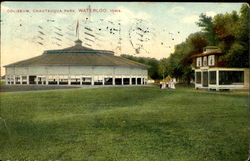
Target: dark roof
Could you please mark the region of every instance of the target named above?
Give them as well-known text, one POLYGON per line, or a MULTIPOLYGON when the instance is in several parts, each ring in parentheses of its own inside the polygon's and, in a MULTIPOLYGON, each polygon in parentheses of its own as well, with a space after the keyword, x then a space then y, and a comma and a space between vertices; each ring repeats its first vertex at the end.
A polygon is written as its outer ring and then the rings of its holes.
POLYGON ((71 53, 73 54, 45 54, 25 60, 17 62, 12 64, 6 65, 6 67, 10 67, 31 66, 125 66, 138 67, 142 67, 147 68, 147 66, 143 64, 132 61, 128 59, 112 55, 104 54, 84 53, 86 54, 71 53))
POLYGON ((202 49, 221 49, 217 46, 207 46, 202 49))
POLYGON ((81 43, 83 42, 79 39, 74 42, 76 43, 81 43))
POLYGON ((11 67, 32 66, 117 66, 136 67, 147 68, 148 66, 128 59, 117 56, 114 56, 114 54, 112 51, 100 50, 96 50, 84 47, 80 45, 76 45, 71 47, 59 50, 49 50, 45 51, 42 55, 25 60, 10 64, 5 66, 6 67, 11 67))
POLYGON ((192 55, 192 58, 204 56, 211 55, 220 55, 225 54, 220 51, 222 50, 217 49, 219 50, 214 50, 205 52, 198 54, 192 55))

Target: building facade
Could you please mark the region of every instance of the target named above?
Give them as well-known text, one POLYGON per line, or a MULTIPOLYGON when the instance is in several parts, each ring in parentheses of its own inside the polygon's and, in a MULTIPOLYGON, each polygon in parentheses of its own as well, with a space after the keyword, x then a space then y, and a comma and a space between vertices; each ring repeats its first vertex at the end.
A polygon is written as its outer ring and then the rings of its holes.
POLYGON ((248 89, 249 87, 249 69, 247 68, 228 68, 224 66, 223 62, 220 62, 220 58, 223 54, 219 48, 215 47, 205 47, 203 53, 194 55, 193 58, 193 63, 195 74, 195 88, 198 89, 213 89, 217 90, 224 89, 248 89))
POLYGON ((18 62, 5 66, 6 70, 6 75, 5 77, 6 85, 53 85, 142 85, 146 84, 148 73, 147 66, 118 56, 114 56, 114 52, 105 50, 96 50, 82 46, 81 40, 77 40, 75 46, 59 50, 49 50, 45 51, 42 55, 26 60, 18 62))

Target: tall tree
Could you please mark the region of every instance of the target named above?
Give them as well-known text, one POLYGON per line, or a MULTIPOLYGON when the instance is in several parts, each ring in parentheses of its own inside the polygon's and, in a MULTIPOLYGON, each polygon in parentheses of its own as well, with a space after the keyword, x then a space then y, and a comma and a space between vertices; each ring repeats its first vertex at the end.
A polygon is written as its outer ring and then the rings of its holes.
POLYGON ((202 52, 204 47, 207 46, 208 43, 203 33, 199 32, 189 35, 188 38, 185 40, 186 41, 175 46, 175 51, 170 56, 167 60, 167 74, 171 76, 182 80, 186 82, 186 83, 190 83, 191 79, 193 79, 193 73, 191 65, 192 63, 192 55, 202 52))
POLYGON ((157 59, 153 58, 138 57, 124 54, 121 55, 121 56, 128 59, 144 64, 149 66, 148 73, 149 76, 153 79, 161 79, 161 75, 159 73, 159 69, 158 71, 159 65, 159 61, 157 59))
POLYGON ((221 59, 225 64, 228 67, 249 67, 249 16, 250 12, 249 8, 247 4, 243 4, 240 10, 240 14, 238 15, 236 11, 229 13, 216 15, 214 18, 213 23, 217 36, 218 34, 219 41, 218 45, 222 50, 225 54, 221 59))
POLYGON ((222 49, 224 53, 227 53, 230 48, 232 45, 236 40, 236 33, 238 29, 237 28, 239 17, 236 11, 232 11, 234 12, 223 14, 219 14, 214 17, 213 22, 214 29, 219 41, 218 44, 218 46, 222 49))
POLYGON ((237 33, 238 37, 237 38, 242 41, 247 43, 248 45, 249 39, 249 28, 250 24, 249 26, 250 21, 249 23, 250 17, 250 9, 248 4, 243 4, 240 10, 240 14, 238 26, 238 35, 237 33))
POLYGON ((164 58, 159 61, 159 65, 158 69, 159 73, 162 77, 163 80, 167 75, 167 67, 168 63, 167 65, 168 61, 166 58, 164 58))
POLYGON ((195 23, 200 27, 202 27, 202 30, 207 38, 209 45, 213 46, 216 45, 217 45, 218 41, 217 34, 216 36, 212 21, 212 17, 206 16, 206 15, 202 13, 199 18, 199 22, 195 23))

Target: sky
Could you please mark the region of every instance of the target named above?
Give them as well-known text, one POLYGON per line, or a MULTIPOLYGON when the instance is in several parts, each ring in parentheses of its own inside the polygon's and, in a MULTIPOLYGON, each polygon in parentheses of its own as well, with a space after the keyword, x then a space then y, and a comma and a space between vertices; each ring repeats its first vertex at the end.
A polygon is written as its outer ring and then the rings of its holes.
POLYGON ((199 15, 202 13, 212 17, 218 14, 230 13, 234 10, 238 12, 243 3, 210 3, 178 2, 83 2, 8 2, 1 3, 1 75, 5 75, 5 70, 3 66, 12 63, 40 55, 46 50, 61 49, 73 46, 78 37, 83 41, 83 45, 89 48, 114 51, 115 55, 126 54, 135 56, 157 58, 155 59, 167 58, 174 50, 174 46, 184 41, 190 34, 202 30, 195 24, 199 19, 199 15), (78 36, 76 30, 79 32, 78 36))

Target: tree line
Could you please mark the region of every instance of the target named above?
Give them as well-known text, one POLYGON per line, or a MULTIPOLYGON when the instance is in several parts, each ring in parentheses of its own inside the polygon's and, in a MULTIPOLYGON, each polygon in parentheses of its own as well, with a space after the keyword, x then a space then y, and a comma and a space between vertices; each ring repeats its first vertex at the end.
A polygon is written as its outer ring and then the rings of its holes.
POLYGON ((176 78, 184 82, 189 83, 194 77, 194 73, 192 69, 192 60, 191 56, 195 54, 202 53, 204 47, 209 46, 215 46, 219 47, 224 54, 220 59, 220 63, 221 61, 225 67, 240 67, 249 68, 249 18, 250 10, 248 4, 243 4, 241 7, 239 12, 233 11, 229 13, 222 14, 218 14, 213 17, 208 16, 202 13, 199 17, 199 21, 195 23, 201 28, 201 31, 191 34, 187 37, 185 41, 181 43, 176 45, 173 53, 171 53, 169 57, 159 60, 152 58, 137 57, 126 55, 121 55, 124 57, 150 66, 149 71, 149 76, 153 79, 162 79, 168 76, 176 78))

